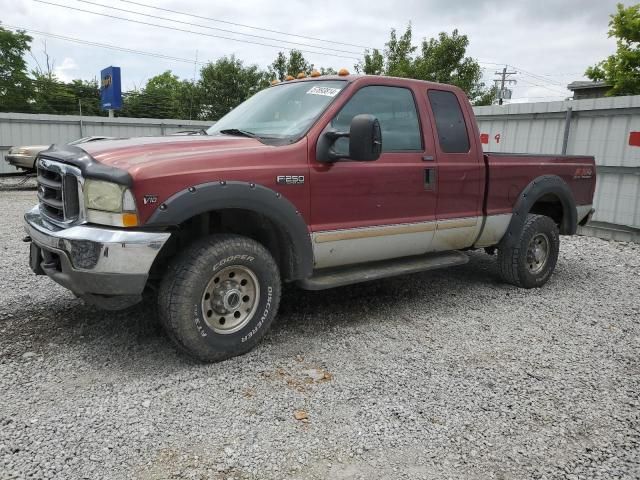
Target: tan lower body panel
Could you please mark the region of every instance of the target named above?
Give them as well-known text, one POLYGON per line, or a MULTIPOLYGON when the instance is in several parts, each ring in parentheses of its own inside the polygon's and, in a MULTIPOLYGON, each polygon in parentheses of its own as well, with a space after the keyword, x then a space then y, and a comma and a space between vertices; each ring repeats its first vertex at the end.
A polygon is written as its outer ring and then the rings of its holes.
POLYGON ((577 211, 577 222, 580 223, 589 214, 592 209, 593 208, 591 204, 587 205, 580 205, 576 207, 577 211))
POLYGON ((436 229, 436 221, 420 223, 380 226, 322 232, 312 234, 315 263, 315 269, 384 260, 399 257, 424 254, 428 251, 436 229))
POLYGON ((506 232, 512 217, 512 214, 502 214, 489 216, 486 219, 485 225, 481 235, 474 245, 476 247, 487 247, 495 245, 500 242, 500 241, 506 232))
MULTIPOLYGON (((482 217, 467 217, 463 218, 425 222, 360 228, 319 232, 312 234, 313 245, 316 269, 370 262, 428 253, 462 249, 473 245, 482 227, 482 217)), ((488 218, 481 238, 486 242, 491 241, 496 244, 507 229, 510 214, 508 219, 504 218, 498 219, 488 218)))

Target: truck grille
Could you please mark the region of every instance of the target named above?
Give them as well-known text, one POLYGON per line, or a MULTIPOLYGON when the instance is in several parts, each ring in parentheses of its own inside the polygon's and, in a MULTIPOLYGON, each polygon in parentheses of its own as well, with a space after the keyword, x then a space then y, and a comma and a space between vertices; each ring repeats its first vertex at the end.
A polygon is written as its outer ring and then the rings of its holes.
POLYGON ((71 171, 76 169, 61 163, 46 159, 38 159, 37 165, 37 178, 38 188, 37 195, 39 200, 41 212, 50 219, 62 223, 70 223, 78 219, 80 212, 80 204, 78 182, 78 176, 71 171))

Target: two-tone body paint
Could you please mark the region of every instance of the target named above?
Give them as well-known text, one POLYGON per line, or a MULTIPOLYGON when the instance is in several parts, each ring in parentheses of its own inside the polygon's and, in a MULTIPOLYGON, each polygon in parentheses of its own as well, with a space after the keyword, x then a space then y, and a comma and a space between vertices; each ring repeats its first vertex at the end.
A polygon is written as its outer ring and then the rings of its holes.
POLYGON ((141 222, 145 222, 161 204, 176 193, 201 184, 218 181, 238 181, 259 184, 280 193, 293 204, 305 220, 312 238, 317 268, 445 250, 495 245, 506 230, 515 202, 522 191, 533 179, 545 174, 555 174, 563 178, 573 191, 577 205, 589 205, 593 196, 595 178, 575 178, 577 168, 594 166, 591 157, 528 156, 483 154, 472 109, 463 92, 455 87, 415 80, 367 76, 349 76, 345 87, 303 137, 291 145, 270 146, 250 138, 226 136, 200 136, 149 138, 114 141, 81 146, 96 160, 128 171, 132 177, 141 222), (416 152, 387 152, 374 162, 343 161, 323 163, 316 160, 316 143, 332 119, 357 90, 370 85, 384 85, 410 89, 414 97, 422 131, 423 150, 416 152), (429 89, 453 91, 462 107, 470 140, 469 153, 443 153, 438 143, 433 114, 426 95, 429 89), (304 177, 304 182, 282 183, 277 180, 281 176, 304 177), (425 185, 425 173, 428 169, 436 175, 432 185, 425 185), (157 196, 156 203, 144 205, 145 195, 157 196))

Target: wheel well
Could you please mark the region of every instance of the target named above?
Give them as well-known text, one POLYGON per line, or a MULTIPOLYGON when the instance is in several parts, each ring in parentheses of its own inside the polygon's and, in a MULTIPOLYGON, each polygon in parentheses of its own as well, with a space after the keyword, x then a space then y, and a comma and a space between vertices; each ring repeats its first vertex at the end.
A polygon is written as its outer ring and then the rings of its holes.
POLYGON ((564 212, 563 205, 559 197, 555 194, 551 193, 547 193, 538 199, 536 201, 532 206, 529 213, 543 215, 550 217, 556 224, 560 228, 562 228, 564 219, 564 212))
POLYGON ((294 271, 295 253, 293 247, 293 243, 286 230, 264 215, 246 209, 223 209, 203 213, 190 218, 174 228, 172 238, 164 247, 153 266, 150 278, 161 278, 168 261, 183 249, 200 238, 217 233, 231 233, 248 237, 262 244, 271 254, 279 267, 283 280, 291 280, 294 271))

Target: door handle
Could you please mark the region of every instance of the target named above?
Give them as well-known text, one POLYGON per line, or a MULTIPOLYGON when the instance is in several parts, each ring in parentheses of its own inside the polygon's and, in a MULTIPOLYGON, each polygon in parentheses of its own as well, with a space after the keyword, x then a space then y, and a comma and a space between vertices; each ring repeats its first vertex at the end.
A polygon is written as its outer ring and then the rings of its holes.
POLYGON ((434 167, 424 169, 424 186, 425 190, 432 191, 430 190, 435 190, 436 184, 436 168, 434 167))

